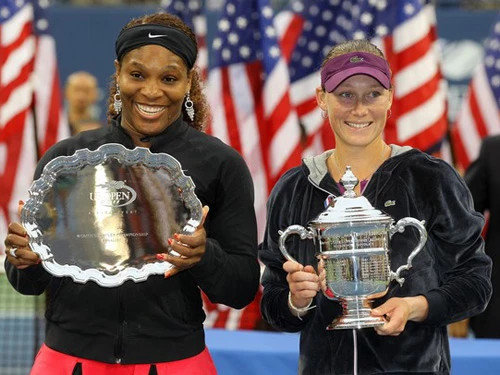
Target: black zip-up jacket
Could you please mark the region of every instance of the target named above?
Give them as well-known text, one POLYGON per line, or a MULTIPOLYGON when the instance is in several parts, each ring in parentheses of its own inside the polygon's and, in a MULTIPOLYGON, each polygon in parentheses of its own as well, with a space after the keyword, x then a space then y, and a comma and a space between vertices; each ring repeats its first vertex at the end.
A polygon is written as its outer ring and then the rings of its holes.
MULTIPOLYGON (((353 375, 356 351, 358 374, 450 374, 450 355, 446 324, 469 317, 484 310, 492 291, 490 279, 491 261, 485 254, 481 232, 485 219, 475 211, 470 193, 462 179, 448 163, 413 149, 392 146, 392 156, 380 166, 367 185, 364 195, 374 207, 393 217, 395 222, 406 216, 425 221, 428 238, 425 246, 413 260, 413 268, 400 274, 406 279, 402 287, 395 281, 391 282, 387 295, 375 301, 375 307, 392 297, 425 296, 429 305, 428 315, 425 321, 418 323, 409 321, 400 336, 379 336, 373 328, 355 330, 325 330, 326 326, 341 313, 340 303, 327 299, 320 291, 312 304, 317 306, 301 319, 291 313, 287 304, 288 286, 282 266, 285 260, 278 247, 279 232, 294 224, 305 226, 326 209, 324 203, 329 194, 340 196, 339 188, 327 171, 326 160, 332 151, 305 160, 302 166, 292 169, 281 178, 273 190, 268 203, 268 220, 266 233, 259 254, 265 266, 262 282, 264 287, 261 307, 264 318, 278 330, 301 333, 300 344, 300 374, 337 375, 353 375)), ((418 242, 419 235, 415 228, 406 227, 405 232, 392 235, 390 255, 392 271, 407 263, 408 256, 418 242)), ((317 264, 313 242, 295 235, 289 237, 286 245, 289 253, 303 265, 317 264)))
MULTIPOLYGON (((159 135, 151 137, 151 153, 169 153, 180 162, 185 174, 191 177, 195 185, 195 193, 202 203, 211 207, 205 223, 207 235, 206 252, 197 265, 165 280, 163 275, 153 275, 143 282, 127 281, 120 286, 111 288, 102 287, 91 281, 84 284, 74 283, 70 277, 52 277, 41 265, 18 270, 6 261, 6 269, 9 281, 21 293, 31 295, 41 294, 46 288, 50 289, 50 303, 46 311, 46 345, 58 351, 80 357, 110 363, 130 364, 167 362, 187 358, 200 353, 205 347, 203 324, 204 318, 200 289, 204 291, 212 302, 224 304, 236 308, 242 308, 254 299, 259 285, 260 267, 257 258, 257 230, 253 204, 254 192, 250 173, 244 161, 237 152, 216 138, 196 130, 179 119, 159 135)), ((40 177, 43 167, 54 157, 73 154, 77 149, 87 148, 93 150, 106 143, 119 143, 130 149, 134 148, 132 140, 119 125, 119 118, 108 127, 83 133, 58 143, 44 155, 35 172, 35 179, 40 177)))

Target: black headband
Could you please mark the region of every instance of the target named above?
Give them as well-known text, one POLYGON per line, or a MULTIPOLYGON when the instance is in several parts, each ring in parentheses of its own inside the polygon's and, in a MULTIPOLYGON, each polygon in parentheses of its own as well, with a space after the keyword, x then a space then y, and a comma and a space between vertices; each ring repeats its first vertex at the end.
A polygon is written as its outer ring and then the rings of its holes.
POLYGON ((118 61, 128 52, 141 46, 153 44, 160 45, 168 49, 183 59, 190 70, 193 67, 197 56, 197 47, 190 37, 180 30, 157 24, 140 24, 121 31, 115 43, 115 50, 118 61))

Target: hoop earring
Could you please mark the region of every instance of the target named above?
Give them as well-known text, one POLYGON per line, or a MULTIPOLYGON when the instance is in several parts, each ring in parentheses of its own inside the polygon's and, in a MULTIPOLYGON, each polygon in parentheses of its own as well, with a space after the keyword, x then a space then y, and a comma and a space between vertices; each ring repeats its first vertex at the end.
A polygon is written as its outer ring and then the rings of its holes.
POLYGON ((117 114, 119 114, 121 112, 122 108, 122 103, 120 95, 120 89, 118 84, 116 84, 116 92, 113 97, 114 101, 113 106, 116 113, 117 114))
POLYGON ((388 110, 387 119, 389 119, 390 118, 392 114, 392 110, 390 109, 388 110))
POLYGON ((186 112, 191 121, 195 120, 194 119, 195 113, 194 106, 193 102, 190 97, 190 92, 186 93, 185 100, 184 104, 186 112))

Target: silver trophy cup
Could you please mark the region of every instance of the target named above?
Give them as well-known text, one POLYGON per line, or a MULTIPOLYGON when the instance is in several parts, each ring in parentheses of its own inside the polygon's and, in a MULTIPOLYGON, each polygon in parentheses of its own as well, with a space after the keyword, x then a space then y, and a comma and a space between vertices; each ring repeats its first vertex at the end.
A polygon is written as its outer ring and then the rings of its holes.
POLYGON ((302 240, 309 239, 314 240, 323 294, 329 299, 340 301, 343 307, 343 314, 328 325, 326 329, 355 329, 379 326, 385 323, 383 318, 370 316, 372 301, 385 295, 392 280, 396 280, 401 286, 405 279, 400 277, 400 273, 411 268, 413 259, 425 245, 427 238, 427 233, 423 223, 412 217, 404 217, 395 223, 392 217, 372 207, 368 200, 362 196, 357 197, 354 188, 358 181, 348 166, 346 172, 341 180, 346 190, 343 196, 335 199, 335 204, 328 208, 315 219, 310 222, 308 228, 298 225, 291 225, 280 233, 279 248, 286 259, 297 262, 287 251, 285 241, 290 234, 298 234, 302 240), (407 260, 407 264, 400 266, 394 273, 390 268, 390 241, 394 234, 404 232, 406 226, 413 226, 418 230, 420 237, 418 244, 411 252, 407 260))

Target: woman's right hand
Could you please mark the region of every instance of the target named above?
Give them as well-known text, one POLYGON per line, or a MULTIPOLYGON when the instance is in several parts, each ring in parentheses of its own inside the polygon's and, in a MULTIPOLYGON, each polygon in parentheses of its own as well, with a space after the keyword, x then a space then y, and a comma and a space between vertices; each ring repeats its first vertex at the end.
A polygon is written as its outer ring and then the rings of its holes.
POLYGON ((316 273, 315 269, 310 265, 304 266, 296 262, 290 261, 286 261, 283 265, 283 269, 288 273, 287 278, 291 295, 291 300, 294 306, 298 308, 306 307, 317 294, 320 289, 320 282, 319 277, 316 273))
POLYGON ((5 251, 8 261, 18 269, 24 269, 30 266, 39 264, 41 261, 38 254, 34 253, 30 248, 26 230, 20 223, 14 222, 9 224, 8 229, 8 233, 4 242, 5 246, 5 251))

